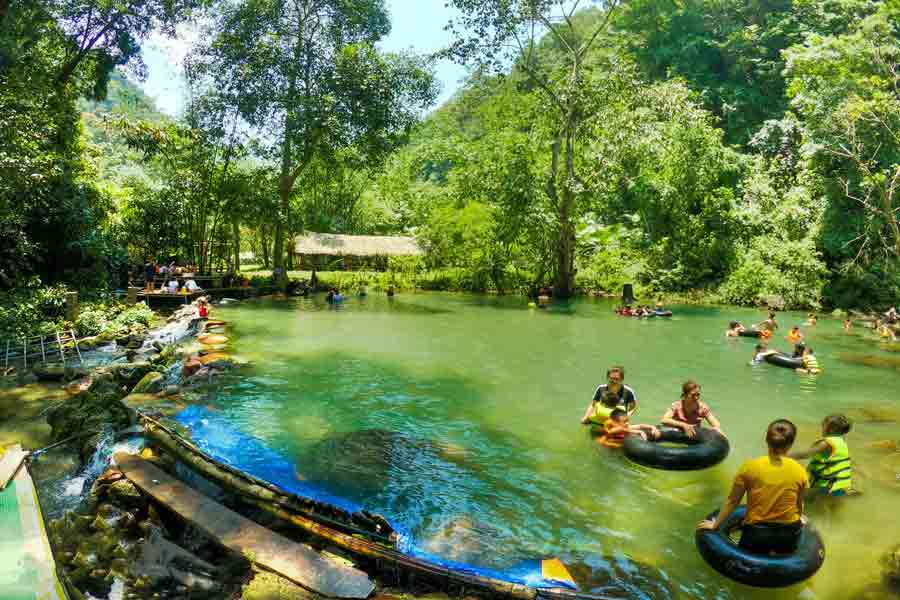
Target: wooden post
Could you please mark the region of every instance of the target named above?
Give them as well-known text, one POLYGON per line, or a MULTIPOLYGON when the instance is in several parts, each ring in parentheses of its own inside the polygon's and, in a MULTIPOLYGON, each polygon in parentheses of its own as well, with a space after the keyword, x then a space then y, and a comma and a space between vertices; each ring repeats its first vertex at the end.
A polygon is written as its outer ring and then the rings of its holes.
POLYGON ((79 305, 78 292, 67 292, 65 296, 65 301, 66 319, 71 322, 75 322, 77 320, 79 312, 79 305))
POLYGON ((78 342, 75 331, 74 330, 70 330, 70 334, 71 334, 76 351, 77 355, 78 355, 79 363, 83 363, 83 359, 81 355, 80 350, 78 346, 78 342))
POLYGON ((40 338, 42 360, 42 362, 46 363, 46 359, 43 335, 41 335, 40 338))
POLYGON ((140 288, 132 286, 127 287, 127 300, 128 304, 137 304, 137 295, 140 290, 140 288))
POLYGON ((27 368, 27 337, 23 337, 23 371, 28 369, 27 368))
POLYGON ((60 338, 58 330, 56 333, 56 337, 63 365, 65 368, 65 355, 62 341, 60 338))
POLYGON ((7 340, 6 347, 5 355, 5 359, 4 372, 8 369, 9 357, 9 352, 10 340, 7 340))

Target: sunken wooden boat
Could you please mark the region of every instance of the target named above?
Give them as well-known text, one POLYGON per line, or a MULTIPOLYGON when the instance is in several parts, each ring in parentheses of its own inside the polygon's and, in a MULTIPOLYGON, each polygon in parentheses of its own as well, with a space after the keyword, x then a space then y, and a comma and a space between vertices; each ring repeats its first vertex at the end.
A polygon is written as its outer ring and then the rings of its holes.
POLYGON ((381 569, 385 567, 469 590, 524 600, 535 600, 543 598, 549 600, 605 600, 605 596, 581 593, 567 588, 538 588, 494 578, 451 569, 439 564, 403 553, 396 548, 397 535, 383 517, 364 511, 351 513, 341 508, 294 494, 215 459, 179 434, 152 417, 138 413, 138 418, 144 426, 147 437, 187 466, 212 482, 237 495, 246 503, 258 508, 303 531, 358 556, 375 561, 381 569))

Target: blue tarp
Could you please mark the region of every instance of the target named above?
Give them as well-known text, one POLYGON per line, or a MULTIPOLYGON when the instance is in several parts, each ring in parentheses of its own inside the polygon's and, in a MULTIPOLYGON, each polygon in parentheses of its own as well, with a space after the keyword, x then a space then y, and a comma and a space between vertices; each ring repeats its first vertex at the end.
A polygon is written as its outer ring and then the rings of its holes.
MULTIPOLYGON (((258 439, 244 433, 227 421, 222 414, 200 405, 194 405, 180 412, 174 419, 190 431, 195 445, 217 460, 243 472, 270 483, 290 493, 333 505, 351 512, 358 512, 362 507, 313 483, 300 480, 297 476, 294 463, 281 453, 269 447, 258 439)), ((412 556, 457 571, 535 587, 565 587, 577 589, 571 582, 544 579, 542 575, 542 559, 527 560, 504 570, 479 567, 447 560, 419 549, 413 536, 391 521, 392 526, 399 535, 398 550, 412 556)), ((385 515, 390 522, 390 515, 385 515)))

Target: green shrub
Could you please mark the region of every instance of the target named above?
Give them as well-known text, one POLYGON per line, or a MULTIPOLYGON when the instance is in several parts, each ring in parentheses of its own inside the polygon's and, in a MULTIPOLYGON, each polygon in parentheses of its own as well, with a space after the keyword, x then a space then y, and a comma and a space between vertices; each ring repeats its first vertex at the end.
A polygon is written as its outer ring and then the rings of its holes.
POLYGON ((137 325, 141 325, 145 327, 149 327, 154 316, 153 312, 145 303, 141 302, 127 308, 118 314, 112 324, 121 329, 129 329, 137 325))
POLYGON ((742 305, 763 305, 767 296, 780 296, 788 309, 818 307, 827 275, 827 270, 812 240, 808 238, 800 241, 787 241, 765 236, 754 239, 751 244, 738 258, 738 265, 728 276, 718 290, 718 295, 723 302, 742 305))

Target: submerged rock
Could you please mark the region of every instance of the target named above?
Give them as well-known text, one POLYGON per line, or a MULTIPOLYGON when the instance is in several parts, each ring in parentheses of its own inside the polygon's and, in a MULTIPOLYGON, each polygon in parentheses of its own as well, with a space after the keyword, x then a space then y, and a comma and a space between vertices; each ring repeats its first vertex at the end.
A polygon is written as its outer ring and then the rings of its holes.
POLYGON ((900 371, 900 357, 871 354, 848 352, 842 352, 837 354, 838 360, 850 364, 854 364, 886 369, 891 369, 896 371, 900 371))
POLYGON ((880 562, 882 569, 882 574, 887 583, 891 585, 900 587, 900 545, 897 545, 895 548, 885 553, 882 557, 880 562))
POLYGON ((900 422, 900 409, 884 406, 877 406, 866 405, 859 407, 855 407, 847 411, 847 415, 856 422, 879 423, 895 423, 900 422))
MULTIPOLYGON (((507 562, 508 553, 503 552, 497 553, 494 543, 503 536, 501 531, 486 523, 478 522, 468 516, 461 516, 444 523, 435 534, 429 536, 421 544, 422 549, 447 560, 485 566, 492 566, 492 558, 500 561, 496 566, 500 567, 507 562), (492 542, 489 546, 487 541, 492 542)), ((514 552, 514 548, 509 551, 514 552)))
POLYGON ((299 478, 323 484, 329 490, 356 500, 361 500, 380 493, 391 483, 415 484, 421 475, 414 467, 424 462, 441 462, 441 447, 431 441, 388 430, 379 429, 359 430, 361 431, 335 433, 314 444, 297 459, 297 474, 299 478))

